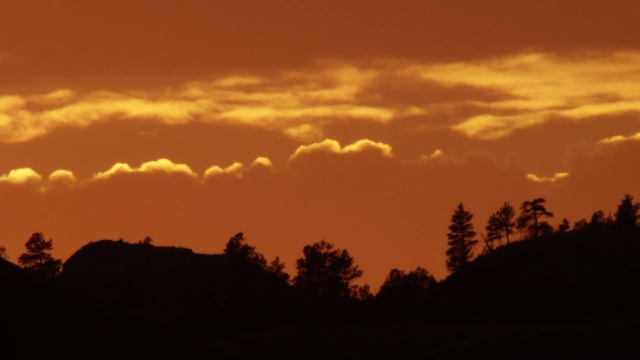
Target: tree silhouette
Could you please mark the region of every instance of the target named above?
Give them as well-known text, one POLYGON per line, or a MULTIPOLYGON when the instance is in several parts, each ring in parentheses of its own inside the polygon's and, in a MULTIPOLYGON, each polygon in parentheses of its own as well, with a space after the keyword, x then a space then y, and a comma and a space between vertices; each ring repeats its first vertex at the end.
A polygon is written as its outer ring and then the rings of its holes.
POLYGON ((563 233, 569 231, 571 226, 569 220, 565 218, 563 218, 561 223, 558 226, 558 227, 557 231, 563 233))
POLYGON ((579 220, 575 222, 574 221, 573 231, 580 231, 585 230, 587 229, 589 224, 587 220, 584 218, 583 218, 579 220))
POLYGON ((515 209, 511 206, 509 202, 505 202, 501 208, 489 217, 488 222, 485 228, 487 232, 486 239, 487 244, 491 249, 493 241, 497 241, 500 243, 502 238, 505 237, 508 245, 510 242, 510 235, 513 233, 516 226, 515 215, 515 209))
POLYGON ((6 247, 2 246, 0 246, 0 258, 6 260, 8 259, 8 257, 6 253, 6 247))
POLYGON ((541 220, 544 217, 553 217, 553 213, 548 211, 545 206, 546 200, 542 197, 529 201, 524 201, 520 208, 521 213, 517 221, 517 228, 528 238, 537 238, 542 234, 551 232, 553 229, 549 223, 541 220))
POLYGON ((267 262, 264 256, 260 253, 255 250, 255 247, 244 243, 245 240, 243 232, 239 232, 229 239, 224 250, 224 253, 244 260, 252 264, 258 265, 263 268, 267 268, 267 262))
POLYGON ((598 210, 592 214, 591 219, 587 226, 590 230, 594 230, 603 229, 608 227, 612 225, 614 221, 610 214, 607 217, 602 210, 598 210))
POLYGON ((140 244, 151 245, 153 243, 153 239, 149 236, 147 234, 144 239, 139 241, 138 243, 140 244))
POLYGON ((19 256, 18 261, 19 265, 27 270, 45 278, 53 278, 60 273, 62 266, 62 261, 58 259, 54 259, 50 252, 53 250, 52 239, 46 241, 42 233, 36 231, 25 244, 26 249, 27 251, 19 256))
POLYGON ((417 267, 416 269, 407 273, 405 271, 394 268, 390 272, 381 286, 379 291, 376 297, 383 298, 396 298, 400 299, 415 298, 424 294, 428 289, 437 284, 437 280, 425 269, 421 267, 417 267))
POLYGON ((373 294, 371 293, 370 286, 366 283, 361 286, 359 285, 351 285, 351 297, 357 300, 362 301, 367 301, 373 299, 373 294))
POLYGON ((288 282, 290 277, 288 273, 284 272, 285 264, 281 262, 280 263, 280 259, 277 255, 274 260, 266 267, 266 270, 273 274, 279 279, 285 282, 288 282))
POLYGON ((626 194, 619 204, 617 210, 615 214, 614 225, 617 227, 632 227, 637 226, 638 216, 640 209, 640 203, 634 203, 633 198, 630 194, 626 194))
POLYGON ((297 275, 293 278, 293 285, 300 288, 306 289, 317 294, 348 297, 352 295, 351 288, 351 282, 358 277, 362 276, 363 272, 358 266, 354 264, 354 260, 346 250, 334 249, 334 245, 324 240, 303 247, 303 257, 299 258, 296 262, 297 275))
POLYGON ((449 225, 448 242, 449 247, 446 252, 447 258, 446 263, 447 267, 450 272, 455 272, 468 263, 472 257, 472 247, 478 242, 474 238, 476 233, 473 229, 473 225, 471 222, 473 215, 469 212, 465 210, 463 204, 460 203, 451 217, 451 224, 449 225))

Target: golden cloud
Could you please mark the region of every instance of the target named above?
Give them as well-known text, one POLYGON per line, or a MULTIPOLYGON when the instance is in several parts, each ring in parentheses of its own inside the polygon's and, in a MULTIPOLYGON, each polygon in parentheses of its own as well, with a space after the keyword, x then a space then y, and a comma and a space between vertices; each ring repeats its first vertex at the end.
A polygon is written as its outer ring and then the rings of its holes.
POLYGON ((322 137, 323 133, 321 128, 316 127, 310 124, 305 123, 284 130, 285 134, 291 138, 295 139, 302 142, 306 143, 314 141, 318 141, 322 137))
POLYGON ((436 149, 432 154, 428 155, 423 155, 420 159, 421 162, 432 160, 441 158, 444 156, 444 152, 440 149, 436 149))
POLYGON ((128 163, 116 163, 111 168, 106 171, 95 174, 92 179, 96 180, 107 179, 117 174, 146 173, 176 173, 185 175, 191 177, 197 177, 197 174, 191 170, 189 166, 185 164, 177 164, 166 158, 160 159, 143 163, 140 167, 136 168, 131 167, 128 163))
POLYGON ((627 112, 640 112, 640 52, 595 53, 561 56, 548 53, 531 53, 480 60, 450 63, 420 63, 397 59, 358 61, 323 60, 306 67, 260 76, 253 74, 233 75, 207 81, 190 81, 177 88, 163 88, 152 91, 109 92, 97 91, 81 94, 69 89, 59 89, 44 95, 0 95, 0 142, 25 142, 60 127, 71 126, 85 127, 103 121, 140 119, 171 124, 197 122, 247 125, 277 131, 303 143, 317 142, 322 138, 324 126, 339 121, 370 121, 386 123, 409 116, 419 117, 446 111, 455 123, 449 124, 452 130, 474 138, 493 139, 504 137, 515 131, 546 122, 557 116, 579 120, 590 117, 627 112), (467 89, 463 97, 439 97, 433 94, 439 87, 467 89), (430 94, 421 95, 416 83, 426 84, 432 89, 430 94), (398 91, 402 96, 386 96, 398 91))
POLYGON ((537 175, 533 174, 527 174, 527 179, 534 182, 548 182, 552 183, 557 181, 563 179, 567 178, 570 174, 566 172, 558 172, 560 173, 556 173, 551 177, 541 177, 537 175))
POLYGON ((60 169, 51 173, 48 178, 49 182, 64 183, 72 183, 76 182, 76 180, 75 176, 72 171, 61 169, 60 169))
POLYGON ((76 94, 70 89, 59 89, 44 95, 37 95, 29 97, 28 100, 33 103, 41 105, 55 106, 70 102, 74 99, 76 94))
POLYGON ((215 176, 228 174, 226 175, 233 175, 237 177, 242 177, 244 167, 242 163, 238 162, 234 162, 234 163, 224 168, 216 165, 212 166, 205 170, 204 175, 204 179, 209 178, 215 176))
POLYGON ((481 61, 428 65, 410 65, 403 74, 407 76, 415 76, 427 81, 435 81, 448 86, 463 85, 498 90, 510 95, 507 99, 495 101, 475 101, 477 105, 484 107, 486 112, 478 114, 455 124, 452 128, 469 136, 484 139, 493 139, 506 136, 517 130, 548 121, 551 115, 558 115, 574 119, 579 119, 601 115, 640 111, 640 89, 637 85, 640 80, 640 52, 617 52, 613 53, 587 54, 571 57, 562 57, 547 53, 533 53, 497 58, 481 61))
POLYGON ((69 89, 59 89, 44 95, 17 96, 13 95, 0 97, 0 142, 23 142, 45 134, 59 127, 70 126, 86 127, 98 122, 112 120, 145 119, 171 124, 182 124, 192 122, 245 124, 282 131, 288 136, 305 141, 313 141, 319 139, 322 133, 321 124, 311 126, 309 120, 352 119, 362 119, 383 122, 390 121, 395 115, 396 109, 364 105, 357 102, 356 95, 376 72, 340 63, 329 63, 309 69, 284 72, 268 78, 253 76, 232 76, 209 81, 191 81, 176 89, 168 88, 155 91, 134 91, 127 93, 119 93, 104 91, 91 92, 81 96, 69 89))
POLYGON ((160 172, 169 173, 181 173, 193 177, 197 177, 197 173, 196 175, 187 164, 177 164, 165 158, 161 159, 144 163, 140 166, 138 170, 139 172, 148 173, 160 172))
POLYGON ((130 166, 129 164, 125 163, 116 163, 108 170, 104 172, 100 172, 94 175, 92 179, 105 179, 109 178, 114 175, 122 173, 134 173, 135 169, 130 166))
POLYGON ((0 182, 15 184, 19 184, 38 183, 42 181, 42 176, 32 169, 27 167, 24 168, 14 169, 7 174, 0 175, 0 182))
POLYGON ((629 136, 618 135, 603 139, 599 141, 599 143, 606 144, 610 144, 622 142, 627 141, 636 141, 640 140, 640 132, 638 132, 634 134, 629 136))
POLYGON ((258 166, 266 167, 267 168, 271 168, 273 167, 272 163, 270 159, 266 157, 257 157, 253 162, 251 165, 251 167, 258 166))
POLYGON ((319 152, 342 154, 353 153, 367 151, 375 151, 380 152, 383 156, 390 157, 392 156, 392 150, 391 146, 387 144, 366 139, 359 140, 352 144, 342 147, 338 141, 331 139, 326 139, 321 142, 306 145, 302 145, 298 147, 288 160, 292 161, 302 155, 319 152))

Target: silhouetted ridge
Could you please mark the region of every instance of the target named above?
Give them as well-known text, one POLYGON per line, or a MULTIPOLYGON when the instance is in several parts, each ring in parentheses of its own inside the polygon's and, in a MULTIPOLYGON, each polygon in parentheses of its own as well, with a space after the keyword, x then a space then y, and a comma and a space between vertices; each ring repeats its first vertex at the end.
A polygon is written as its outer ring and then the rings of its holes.
POLYGON ((295 312, 294 290, 286 282, 280 282, 263 269, 234 257, 221 254, 197 254, 189 249, 174 247, 160 247, 149 244, 132 244, 121 241, 102 240, 84 245, 65 262, 60 281, 69 289, 80 296, 98 301, 106 308, 117 314, 138 319, 143 322, 185 334, 194 333, 212 335, 220 335, 247 332, 265 327, 287 323, 295 312))
POLYGON ((448 322, 486 322, 509 323, 617 320, 640 319, 640 287, 640 230, 636 228, 547 234, 537 239, 522 241, 503 246, 488 254, 480 256, 455 273, 439 283, 425 307, 430 316, 448 322))

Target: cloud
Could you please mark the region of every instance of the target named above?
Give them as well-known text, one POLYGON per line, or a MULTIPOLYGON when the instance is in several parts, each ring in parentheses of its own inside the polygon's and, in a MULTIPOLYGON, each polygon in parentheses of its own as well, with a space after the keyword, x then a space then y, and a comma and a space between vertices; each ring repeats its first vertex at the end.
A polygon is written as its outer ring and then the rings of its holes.
POLYGON ((485 110, 452 125, 452 129, 471 137, 483 139, 495 139, 507 136, 514 131, 550 121, 554 115, 577 120, 601 115, 640 111, 640 88, 636 85, 640 80, 640 52, 614 52, 610 53, 585 53, 564 57, 549 53, 531 53, 466 62, 448 63, 409 66, 405 71, 406 75, 420 78, 426 81, 435 81, 447 86, 468 86, 502 92, 509 95, 504 99, 471 101, 485 110))
POLYGON ((452 126, 451 128, 472 137, 488 140, 501 138, 509 135, 514 131, 543 123, 547 118, 550 113, 544 112, 531 114, 522 114, 510 116, 490 115, 489 114, 474 116, 458 124, 452 126))
POLYGON ((24 168, 14 169, 7 174, 0 175, 0 182, 15 184, 19 184, 38 183, 42 181, 42 176, 32 169, 27 167, 24 168))
POLYGON ((75 92, 69 89, 59 89, 43 95, 38 95, 32 96, 27 99, 31 102, 39 105, 50 106, 54 106, 63 104, 71 102, 76 96, 75 92))
POLYGON ((187 164, 177 164, 165 158, 157 160, 148 162, 142 164, 138 169, 139 172, 148 173, 155 173, 159 172, 168 173, 181 173, 193 177, 197 177, 197 173, 196 175, 187 164))
POLYGON ((79 92, 64 88, 45 94, 9 95, 0 97, 0 142, 26 142, 61 127, 84 127, 107 121, 147 120, 172 125, 198 123, 250 126, 279 132, 301 143, 318 142, 323 136, 325 126, 346 121, 386 124, 409 117, 418 117, 427 125, 436 122, 432 117, 446 114, 449 129, 473 138, 489 140, 502 138, 516 131, 547 122, 559 117, 577 120, 606 115, 640 111, 640 52, 577 53, 570 55, 537 52, 460 62, 430 63, 401 59, 378 59, 350 61, 336 59, 317 61, 307 66, 266 74, 238 74, 207 80, 189 81, 180 86, 148 90, 79 92))
POLYGON ((326 139, 321 142, 299 146, 289 158, 290 161, 295 159, 302 155, 319 152, 342 154, 361 152, 368 151, 373 151, 381 153, 383 156, 390 157, 392 156, 392 149, 390 145, 381 142, 377 142, 367 139, 362 139, 344 147, 341 147, 340 143, 336 140, 330 139, 326 139))
POLYGON ((148 173, 168 173, 166 174, 175 173, 182 174, 191 177, 197 177, 197 173, 193 172, 189 166, 185 164, 177 164, 166 158, 160 159, 143 163, 140 167, 136 168, 131 167, 128 163, 116 163, 108 170, 95 174, 92 179, 96 180, 107 179, 117 174, 148 173))
POLYGON ((234 162, 234 163, 224 168, 216 165, 212 166, 205 170, 204 175, 204 179, 209 178, 214 176, 223 175, 233 175, 240 178, 243 174, 244 167, 242 163, 238 162, 234 162))
POLYGON ((236 88, 244 86, 255 85, 261 84, 264 80, 262 78, 255 76, 236 76, 235 75, 216 80, 212 83, 214 87, 229 88, 236 88))
POLYGON ((436 149, 432 154, 428 155, 423 155, 420 159, 422 162, 441 158, 444 156, 444 152, 440 149, 436 149))
POLYGON ((58 89, 49 93, 23 96, 12 95, 0 97, 0 141, 10 143, 28 141, 61 127, 86 127, 103 121, 141 119, 173 125, 195 122, 247 125, 280 131, 292 138, 305 142, 318 140, 322 135, 322 122, 353 119, 380 122, 390 122, 396 115, 397 109, 358 103, 356 96, 377 73, 373 70, 358 67, 342 62, 320 62, 312 67, 286 71, 267 77, 252 75, 234 75, 207 81, 190 81, 177 88, 164 88, 153 91, 131 91, 127 92, 95 91, 80 95, 69 89, 58 89))
POLYGON ((273 165, 270 159, 266 157, 257 157, 253 162, 251 165, 251 167, 260 166, 268 168, 272 168, 274 166, 273 165))
POLYGON ((95 174, 92 179, 105 179, 109 178, 114 175, 124 173, 134 173, 135 169, 130 166, 129 164, 125 163, 115 163, 109 170, 95 174))
POLYGON ((636 141, 640 140, 640 132, 628 136, 618 135, 606 138, 603 139, 599 141, 599 143, 604 144, 610 144, 628 141, 636 141))
POLYGON ((540 183, 543 182, 547 182, 551 183, 567 178, 570 174, 566 172, 558 172, 560 173, 556 173, 551 177, 541 177, 535 174, 527 174, 527 179, 531 181, 540 183))
POLYGON ((50 174, 48 178, 49 182, 60 183, 64 183, 68 184, 77 182, 75 176, 72 171, 61 169, 57 170, 56 170, 50 174))
POLYGON ((7 114, 23 108, 26 104, 25 100, 19 96, 11 95, 5 96, 0 96, 0 115, 5 112, 5 116, 9 116, 7 114))
POLYGON ((302 142, 306 143, 314 141, 317 141, 322 138, 323 133, 321 129, 310 124, 301 124, 284 130, 284 133, 289 137, 302 142))
POLYGON ((375 142, 371 140, 367 139, 362 139, 341 149, 340 153, 347 153, 367 151, 376 151, 380 152, 383 156, 392 156, 391 152, 392 150, 391 146, 387 144, 380 142, 375 142))
MULTIPOLYGON (((88 180, 106 180, 120 174, 155 174, 159 173, 170 174, 180 174, 195 179, 199 178, 198 174, 193 171, 187 164, 176 163, 166 158, 145 162, 138 167, 133 167, 126 163, 116 163, 107 170, 95 174, 88 180)), ((217 166, 212 166, 205 170, 204 174, 204 178, 220 175, 232 175, 235 177, 241 177, 248 171, 252 169, 262 168, 271 170, 274 166, 268 157, 259 156, 253 161, 249 167, 245 167, 241 162, 235 162, 224 168, 217 166)), ((8 173, 0 176, 0 182, 14 184, 29 184, 42 183, 44 179, 41 175, 31 168, 25 167, 26 168, 13 169, 8 173)), ((73 171, 64 169, 59 169, 54 171, 49 175, 43 188, 46 191, 50 186, 61 185, 71 185, 84 182, 84 180, 78 181, 73 171)))

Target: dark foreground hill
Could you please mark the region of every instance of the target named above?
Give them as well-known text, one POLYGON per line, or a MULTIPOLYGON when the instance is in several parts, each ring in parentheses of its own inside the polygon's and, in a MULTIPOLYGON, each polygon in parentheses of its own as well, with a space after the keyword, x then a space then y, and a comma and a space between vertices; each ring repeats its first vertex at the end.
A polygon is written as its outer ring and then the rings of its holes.
POLYGON ((295 312, 297 292, 286 283, 277 279, 261 268, 231 256, 197 254, 188 249, 173 247, 158 247, 147 244, 132 244, 119 241, 101 240, 82 247, 65 262, 63 271, 59 278, 60 283, 75 294, 97 301, 104 307, 153 324, 159 327, 168 327, 181 332, 211 335, 225 335, 281 325, 290 321, 289 315, 295 312))
POLYGON ((39 280, 8 261, 0 261, 1 305, 4 310, 3 328, 7 334, 2 349, 13 358, 74 358, 117 359, 159 357, 237 359, 269 358, 288 359, 391 359, 419 357, 429 359, 461 359, 618 358, 635 349, 640 338, 640 233, 637 229, 626 230, 602 229, 598 231, 569 232, 515 243, 479 257, 465 268, 439 283, 420 301, 382 303, 377 299, 359 302, 322 298, 303 292, 276 278, 262 268, 232 256, 197 254, 188 249, 104 240, 90 243, 80 249, 65 262, 63 273, 54 281, 39 280), (391 311, 390 307, 405 307, 403 311, 391 311))
POLYGON ((604 228, 600 229, 550 234, 544 237, 514 243, 477 258, 466 267, 439 283, 424 307, 428 319, 449 323, 530 324, 556 322, 620 321, 640 318, 640 231, 636 228, 621 229, 604 228))

